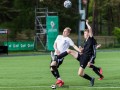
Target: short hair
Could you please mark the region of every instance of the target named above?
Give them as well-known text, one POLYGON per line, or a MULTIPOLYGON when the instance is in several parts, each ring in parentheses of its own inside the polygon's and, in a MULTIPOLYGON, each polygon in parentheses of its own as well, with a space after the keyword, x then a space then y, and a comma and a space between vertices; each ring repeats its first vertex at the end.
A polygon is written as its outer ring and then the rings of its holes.
POLYGON ((85 29, 84 32, 88 32, 89 34, 89 30, 87 29, 85 29))
POLYGON ((67 32, 71 32, 71 28, 67 27, 65 29, 69 31, 67 32))

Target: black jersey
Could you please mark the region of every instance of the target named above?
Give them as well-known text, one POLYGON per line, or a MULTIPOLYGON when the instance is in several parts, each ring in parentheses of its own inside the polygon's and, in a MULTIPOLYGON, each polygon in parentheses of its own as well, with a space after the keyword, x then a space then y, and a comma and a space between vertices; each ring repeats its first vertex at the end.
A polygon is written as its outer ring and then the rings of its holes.
POLYGON ((94 39, 92 39, 93 41, 93 45, 97 45, 97 41, 93 38, 95 37, 91 37, 94 39))
POLYGON ((78 52, 78 55, 77 59, 80 63, 80 66, 85 69, 85 68, 90 60, 93 52, 93 37, 90 37, 86 40, 88 41, 85 41, 84 45, 83 49, 84 47, 83 52, 84 53, 80 55, 78 52))
POLYGON ((92 37, 90 37, 86 40, 88 41, 85 41, 84 45, 83 54, 87 55, 88 56, 92 56, 93 52, 93 39, 95 38, 92 37))
POLYGON ((92 55, 90 61, 92 63, 96 62, 94 61, 96 57, 96 49, 97 43, 95 39, 94 40, 94 36, 92 40, 93 40, 93 48, 92 55))
POLYGON ((97 43, 95 39, 94 40, 94 36, 92 40, 93 40, 93 49, 92 56, 96 57, 96 49, 97 43))

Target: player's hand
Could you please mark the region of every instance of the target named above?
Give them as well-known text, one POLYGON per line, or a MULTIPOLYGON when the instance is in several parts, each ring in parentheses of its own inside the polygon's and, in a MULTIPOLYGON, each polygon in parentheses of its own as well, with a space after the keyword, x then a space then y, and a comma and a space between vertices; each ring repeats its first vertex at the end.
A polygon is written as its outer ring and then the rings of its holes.
POLYGON ((79 49, 82 53, 83 51, 84 47, 83 49, 80 45, 79 47, 79 49))
POLYGON ((98 44, 96 47, 96 49, 100 48, 101 46, 101 44, 98 44))

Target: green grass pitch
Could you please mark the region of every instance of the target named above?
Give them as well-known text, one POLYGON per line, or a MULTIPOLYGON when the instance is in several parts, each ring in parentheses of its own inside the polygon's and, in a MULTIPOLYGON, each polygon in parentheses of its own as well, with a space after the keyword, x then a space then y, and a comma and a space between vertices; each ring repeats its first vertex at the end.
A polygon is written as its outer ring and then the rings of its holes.
MULTIPOLYGON (((50 86, 56 82, 55 78, 54 78, 50 72, 49 68, 50 60, 50 55, 40 55, 36 56, 23 56, 5 57, 0 57, 0 90, 51 90, 50 86)), ((68 55, 65 59, 63 63, 60 67, 59 69, 61 77, 64 80, 65 84, 66 87, 61 88, 57 88, 57 90, 120 90, 120 52, 99 52, 98 51, 95 65, 98 66, 102 67, 103 71, 103 74, 105 78, 101 81, 98 80, 98 77, 91 69, 87 68, 86 67, 85 72, 91 76, 95 77, 95 83, 94 87, 90 87, 89 85, 89 81, 86 80, 78 76, 77 73, 79 66, 79 62, 72 57, 73 56, 68 55)))

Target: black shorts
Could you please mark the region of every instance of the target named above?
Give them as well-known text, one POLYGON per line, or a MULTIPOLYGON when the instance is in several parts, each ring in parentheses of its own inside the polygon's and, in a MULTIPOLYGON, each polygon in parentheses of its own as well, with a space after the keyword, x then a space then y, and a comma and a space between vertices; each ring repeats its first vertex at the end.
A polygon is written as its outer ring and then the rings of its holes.
POLYGON ((77 59, 80 63, 80 68, 81 66, 84 70, 85 69, 90 59, 90 56, 88 56, 84 54, 80 55, 78 52, 78 56, 77 59))
MULTIPOLYGON (((63 62, 64 58, 60 59, 53 60, 57 62, 57 68, 59 68, 59 67, 63 62)), ((53 61, 51 58, 51 63, 53 61)))
POLYGON ((95 64, 95 58, 93 58, 91 62, 93 64, 95 64))
POLYGON ((95 62, 95 58, 97 58, 92 56, 90 60, 90 61, 93 65, 95 62))
POLYGON ((57 68, 59 68, 59 67, 63 62, 64 58, 60 59, 58 59, 57 62, 57 68))

